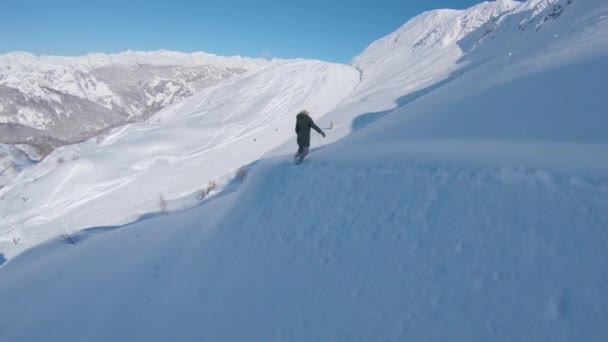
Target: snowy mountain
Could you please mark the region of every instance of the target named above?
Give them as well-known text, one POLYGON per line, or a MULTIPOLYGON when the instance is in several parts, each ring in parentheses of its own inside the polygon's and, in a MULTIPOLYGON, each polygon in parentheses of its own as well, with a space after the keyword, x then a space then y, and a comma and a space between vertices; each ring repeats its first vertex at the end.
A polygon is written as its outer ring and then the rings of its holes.
POLYGON ((223 57, 202 53, 180 53, 167 51, 147 52, 130 51, 113 55, 95 54, 79 57, 36 56, 21 52, 0 55, 0 135, 2 143, 28 143, 49 149, 65 144, 84 140, 110 128, 146 118, 167 105, 186 98, 202 89, 215 85, 221 81, 246 71, 271 65, 270 61, 237 57, 223 57))
POLYGON ((195 203, 194 193, 214 180, 221 185, 242 166, 252 162, 293 136, 293 116, 304 107, 315 113, 326 113, 355 88, 360 74, 352 67, 316 61, 297 60, 278 63, 272 67, 256 70, 236 76, 215 87, 208 88, 181 102, 165 108, 145 122, 130 124, 80 144, 61 147, 33 168, 27 169, 0 191, 0 246, 5 242, 10 250, 4 252, 7 257, 19 250, 62 233, 64 229, 76 231, 90 226, 124 224, 157 209, 160 195, 170 201, 187 196, 195 203), (15 246, 12 242, 16 236, 22 243, 15 246))
POLYGON ((492 2, 484 2, 466 10, 436 10, 424 13, 409 21, 399 29, 385 37, 373 43, 360 55, 353 59, 353 64, 369 73, 376 71, 388 72, 381 64, 399 58, 403 61, 410 56, 419 56, 424 54, 433 55, 445 59, 449 53, 459 53, 451 48, 461 40, 489 22, 494 22, 499 18, 515 10, 521 3, 509 0, 500 0, 492 2))
POLYGON ((608 233, 608 144, 605 90, 608 83, 608 4, 603 0, 534 0, 523 3, 504 1, 485 3, 463 11, 439 11, 422 14, 389 36, 374 43, 348 66, 306 60, 285 62, 236 77, 163 110, 145 122, 114 130, 101 139, 61 148, 0 190, 0 280, 0 301, 12 309, 0 311, 0 339, 12 341, 49 340, 133 340, 394 341, 607 341, 605 319, 608 315, 608 233), (307 108, 329 137, 314 136, 311 155, 300 167, 292 164, 294 115, 302 108, 307 108), (204 200, 196 199, 210 179, 218 184, 204 200))

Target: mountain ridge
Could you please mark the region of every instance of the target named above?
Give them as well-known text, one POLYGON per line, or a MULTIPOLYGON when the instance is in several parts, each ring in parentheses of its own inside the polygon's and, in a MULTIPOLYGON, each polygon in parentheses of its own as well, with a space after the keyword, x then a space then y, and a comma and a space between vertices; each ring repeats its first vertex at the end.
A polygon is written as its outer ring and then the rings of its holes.
MULTIPOLYGON (((13 144, 26 142, 30 139, 57 141, 57 144, 78 142, 96 135, 110 128, 131 122, 145 119, 165 106, 188 97, 202 89, 214 85, 237 74, 271 65, 279 60, 250 59, 238 56, 224 57, 201 52, 188 53, 160 50, 156 51, 127 51, 115 54, 105 54, 95 53, 83 56, 66 57, 62 56, 37 56, 24 52, 16 52, 0 55, 0 131, 5 131, 0 142, 13 144), (13 128, 7 128, 12 123, 13 128)), ((58 146, 43 146, 48 150, 58 146)))

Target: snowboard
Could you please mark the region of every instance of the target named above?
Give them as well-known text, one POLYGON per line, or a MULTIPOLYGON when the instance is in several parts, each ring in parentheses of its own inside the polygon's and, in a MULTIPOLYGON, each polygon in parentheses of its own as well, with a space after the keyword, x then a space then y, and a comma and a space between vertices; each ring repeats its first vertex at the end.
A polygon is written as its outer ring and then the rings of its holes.
POLYGON ((295 157, 294 160, 294 164, 297 165, 301 165, 303 162, 305 158, 306 160, 306 156, 304 157, 295 157))

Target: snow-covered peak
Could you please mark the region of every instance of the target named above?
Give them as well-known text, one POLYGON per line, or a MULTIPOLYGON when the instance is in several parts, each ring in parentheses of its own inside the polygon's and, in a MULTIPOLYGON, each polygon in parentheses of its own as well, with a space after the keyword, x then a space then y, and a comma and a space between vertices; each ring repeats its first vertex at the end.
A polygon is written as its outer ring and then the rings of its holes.
POLYGON ((426 50, 430 48, 439 48, 456 42, 480 27, 490 20, 514 9, 522 3, 510 0, 499 0, 490 2, 484 2, 470 8, 463 10, 442 9, 425 12, 414 18, 392 33, 374 42, 360 55, 353 60, 353 64, 362 69, 379 60, 399 52, 414 52, 426 50))
POLYGON ((34 66, 47 65, 52 65, 65 67, 72 66, 77 66, 85 68, 96 68, 106 66, 111 64, 132 65, 141 64, 163 66, 173 65, 190 66, 210 65, 235 68, 251 69, 271 64, 273 62, 260 58, 250 58, 238 56, 225 57, 203 52, 198 52, 188 53, 164 50, 152 51, 137 51, 129 50, 115 54, 93 53, 83 56, 49 56, 47 55, 37 56, 27 52, 18 51, 0 55, 0 68, 10 65, 34 66))

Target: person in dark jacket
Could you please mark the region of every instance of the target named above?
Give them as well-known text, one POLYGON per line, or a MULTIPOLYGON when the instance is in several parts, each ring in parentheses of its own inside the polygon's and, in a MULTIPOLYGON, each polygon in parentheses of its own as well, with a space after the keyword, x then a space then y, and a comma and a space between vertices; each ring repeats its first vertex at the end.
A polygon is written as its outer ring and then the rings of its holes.
POLYGON ((296 163, 301 163, 308 153, 310 144, 310 129, 313 128, 320 134, 324 137, 326 136, 324 132, 315 124, 313 120, 310 116, 308 111, 304 110, 299 113, 296 117, 296 123, 295 130, 297 137, 298 151, 295 156, 296 163))

